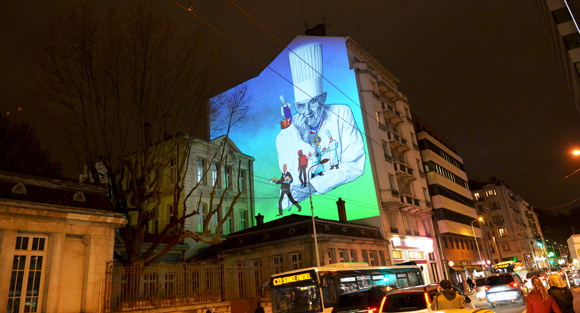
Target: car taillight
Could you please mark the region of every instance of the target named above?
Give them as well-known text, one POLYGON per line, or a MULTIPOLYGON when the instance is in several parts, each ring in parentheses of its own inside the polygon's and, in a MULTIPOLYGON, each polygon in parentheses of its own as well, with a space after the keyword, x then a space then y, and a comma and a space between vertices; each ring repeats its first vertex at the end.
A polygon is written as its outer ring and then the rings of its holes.
POLYGON ((488 285, 486 285, 485 288, 486 291, 490 289, 491 287, 488 285))
POLYGON ((541 280, 545 280, 545 277, 543 276, 539 278, 541 278, 541 280))
POLYGON ((367 313, 377 313, 378 309, 377 311, 377 308, 367 308, 367 313))
POLYGON ((426 301, 428 309, 431 305, 430 297, 428 293, 428 292, 424 292, 425 301, 426 301))
POLYGON ((518 285, 515 281, 510 283, 509 282, 509 286, 514 287, 518 287, 518 285))

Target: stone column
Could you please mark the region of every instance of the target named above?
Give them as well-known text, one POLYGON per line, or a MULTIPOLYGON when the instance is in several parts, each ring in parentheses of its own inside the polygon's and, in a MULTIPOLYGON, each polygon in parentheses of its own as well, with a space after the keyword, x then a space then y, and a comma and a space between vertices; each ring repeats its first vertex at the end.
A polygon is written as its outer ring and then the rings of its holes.
POLYGON ((58 312, 58 308, 61 287, 62 266, 64 251, 64 247, 66 235, 62 233, 53 233, 49 235, 48 244, 48 251, 46 261, 46 274, 43 289, 44 298, 43 301, 44 312, 50 313, 54 312, 58 312))
POLYGON ((10 284, 11 271, 13 264, 14 253, 15 249, 15 245, 17 234, 17 230, 0 229, 0 277, 6 278, 0 280, 0 310, 5 310, 7 307, 10 284))

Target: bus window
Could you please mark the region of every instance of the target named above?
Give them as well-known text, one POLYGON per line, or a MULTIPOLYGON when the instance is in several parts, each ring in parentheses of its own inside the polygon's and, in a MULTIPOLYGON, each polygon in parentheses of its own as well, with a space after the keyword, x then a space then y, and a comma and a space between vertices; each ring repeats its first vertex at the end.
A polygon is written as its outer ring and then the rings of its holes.
POLYGON ((341 293, 343 293, 357 290, 359 289, 357 283, 356 277, 352 276, 348 276, 344 277, 340 277, 340 289, 341 293))
POLYGON ((421 285, 422 284, 420 280, 420 273, 416 272, 409 272, 408 275, 409 279, 409 283, 413 286, 421 285))
POLYGON ((369 275, 358 275, 357 278, 358 289, 361 289, 371 287, 372 282, 371 281, 371 276, 369 275))
POLYGON ((273 296, 274 303, 273 304, 273 312, 277 312, 281 313, 293 311, 294 312, 321 312, 320 301, 320 297, 316 291, 316 287, 313 285, 311 286, 292 286, 285 288, 278 288, 273 296))
POLYGON ((397 276, 397 283, 398 287, 408 287, 409 285, 409 280, 406 273, 398 273, 397 276))

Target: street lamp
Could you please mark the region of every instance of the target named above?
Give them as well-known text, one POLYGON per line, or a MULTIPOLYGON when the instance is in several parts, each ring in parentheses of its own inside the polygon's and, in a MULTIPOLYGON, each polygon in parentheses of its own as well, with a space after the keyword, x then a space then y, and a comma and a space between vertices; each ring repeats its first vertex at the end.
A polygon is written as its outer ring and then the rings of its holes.
POLYGON ((309 191, 309 196, 311 207, 311 211, 313 230, 314 239, 315 247, 315 252, 317 264, 317 267, 320 267, 319 253, 317 241, 317 237, 315 224, 312 199, 311 186, 310 182, 311 176, 310 171, 316 166, 321 165, 329 161, 329 159, 323 159, 318 163, 313 165, 308 169, 307 174, 308 183, 309 191))
MULTIPOLYGON (((484 264, 478 244, 477 238, 475 232, 473 223, 476 221, 482 222, 484 218, 480 217, 476 220, 474 219, 471 223, 471 225, 474 237, 476 244, 476 246, 480 260, 480 263, 482 267, 482 271, 483 269, 483 264, 484 264)), ((481 223, 480 225, 480 230, 481 228, 481 223)), ((482 232, 483 234, 483 229, 482 232)))

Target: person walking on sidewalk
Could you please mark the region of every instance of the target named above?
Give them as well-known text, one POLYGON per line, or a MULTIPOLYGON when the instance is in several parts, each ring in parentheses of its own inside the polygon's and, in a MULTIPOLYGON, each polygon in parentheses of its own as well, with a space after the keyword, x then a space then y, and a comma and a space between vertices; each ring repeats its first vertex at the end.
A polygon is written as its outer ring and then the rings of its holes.
POLYGON ((467 278, 467 283, 469 287, 470 291, 473 291, 474 284, 472 278, 468 277, 467 278))
POLYGON ((527 297, 526 310, 527 313, 562 313, 558 305, 552 296, 549 295, 546 289, 541 281, 538 277, 533 277, 532 282, 533 290, 529 293, 527 297))
POLYGON ((548 283, 550 287, 547 293, 552 296, 558 305, 562 313, 574 313, 573 298, 572 292, 571 292, 563 278, 558 274, 553 274, 548 277, 548 283))

